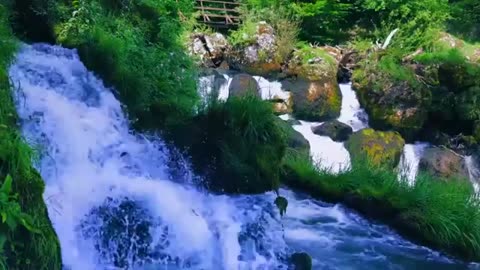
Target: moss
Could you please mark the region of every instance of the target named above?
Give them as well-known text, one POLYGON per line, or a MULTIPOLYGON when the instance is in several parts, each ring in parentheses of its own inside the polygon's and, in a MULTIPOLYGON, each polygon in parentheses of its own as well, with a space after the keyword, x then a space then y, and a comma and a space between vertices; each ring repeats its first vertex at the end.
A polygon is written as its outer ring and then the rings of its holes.
POLYGON ((0 52, 0 168, 0 179, 4 179, 7 174, 14 178, 13 191, 18 194, 18 200, 22 211, 31 217, 33 226, 36 230, 32 231, 20 226, 13 232, 11 238, 7 239, 5 254, 7 258, 8 269, 17 269, 34 270, 41 269, 50 270, 61 269, 62 265, 59 242, 48 217, 46 206, 43 200, 44 184, 40 176, 32 167, 32 151, 22 138, 17 129, 17 118, 7 74, 7 69, 16 48, 16 42, 12 36, 6 21, 8 11, 0 4, 0 38, 3 43, 0 52))
POLYGON ((354 133, 346 143, 346 147, 352 157, 352 160, 355 162, 366 158, 370 162, 375 166, 383 165, 391 167, 396 167, 399 162, 405 143, 404 139, 397 132, 386 132, 376 131, 372 129, 365 129, 358 132, 354 133))

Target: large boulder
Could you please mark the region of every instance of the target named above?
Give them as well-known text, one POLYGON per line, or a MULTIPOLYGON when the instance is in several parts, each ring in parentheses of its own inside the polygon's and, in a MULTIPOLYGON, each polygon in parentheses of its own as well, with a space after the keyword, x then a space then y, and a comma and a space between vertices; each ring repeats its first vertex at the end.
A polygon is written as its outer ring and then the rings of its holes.
POLYGON ((200 60, 200 64, 206 67, 211 67, 215 68, 220 66, 225 58, 225 53, 229 50, 230 46, 226 38, 220 33, 193 33, 190 38, 188 46, 188 49, 191 55, 197 56, 200 60))
POLYGON ((407 76, 413 76, 408 79, 401 79, 396 75, 382 69, 379 64, 372 60, 365 69, 356 69, 352 76, 354 90, 356 90, 361 104, 365 109, 369 116, 369 123, 373 128, 381 130, 392 130, 400 132, 403 136, 409 140, 413 139, 423 127, 427 119, 431 100, 431 94, 427 88, 420 82, 415 81, 414 72, 423 72, 421 67, 417 66, 403 66, 398 68, 407 76))
POLYGON ((277 39, 274 28, 265 22, 259 22, 256 26, 255 32, 251 33, 246 32, 242 34, 243 43, 237 44, 233 50, 228 54, 228 62, 233 68, 244 71, 248 73, 264 76, 270 75, 281 71, 282 63, 277 54, 277 39))
POLYGON ((372 129, 364 129, 353 134, 346 143, 345 145, 352 158, 353 166, 356 162, 360 162, 365 160, 375 166, 383 166, 396 167, 398 164, 404 148, 405 142, 399 133, 390 131, 388 132, 376 131, 372 129))
POLYGON ((288 64, 287 75, 294 77, 283 81, 283 88, 292 93, 293 108, 293 114, 299 119, 313 121, 324 121, 337 118, 340 114, 341 106, 341 93, 337 81, 337 63, 335 58, 321 48, 315 47, 307 47, 295 51, 291 60, 288 64))
POLYGON ((312 127, 312 132, 315 134, 322 136, 327 136, 331 138, 333 140, 338 142, 342 142, 348 140, 348 139, 353 132, 353 128, 348 125, 338 121, 339 120, 334 120, 332 121, 326 122, 320 125, 312 127))
POLYGON ((229 87, 229 96, 242 96, 248 93, 260 97, 260 90, 258 82, 250 75, 241 73, 243 74, 238 74, 233 77, 229 87))
POLYGON ((428 173, 434 176, 439 177, 444 179, 448 178, 461 179, 468 179, 469 175, 467 166, 466 161, 464 157, 447 148, 432 147, 425 150, 419 164, 419 169, 428 173))

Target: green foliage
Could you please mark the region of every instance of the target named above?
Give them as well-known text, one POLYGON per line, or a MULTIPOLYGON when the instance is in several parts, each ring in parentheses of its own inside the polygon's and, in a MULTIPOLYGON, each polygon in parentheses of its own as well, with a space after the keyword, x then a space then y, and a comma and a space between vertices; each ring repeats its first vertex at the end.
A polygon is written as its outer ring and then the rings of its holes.
POLYGON ((466 259, 478 260, 480 255, 480 199, 474 192, 470 182, 466 180, 451 180, 435 179, 428 175, 419 174, 414 185, 410 186, 405 179, 398 179, 397 172, 391 169, 376 166, 360 161, 356 162, 357 166, 338 174, 332 174, 328 171, 320 170, 309 160, 292 155, 287 155, 285 162, 285 171, 282 180, 295 187, 301 187, 318 196, 334 202, 342 202, 355 209, 371 217, 376 218, 388 223, 406 236, 420 242, 466 259))
POLYGON ((238 29, 230 32, 228 39, 233 46, 242 47, 254 44, 256 42, 257 26, 260 21, 265 21, 271 26, 272 26, 275 32, 275 44, 276 46, 274 60, 279 63, 282 63, 286 61, 294 49, 296 44, 298 35, 300 30, 299 25, 299 20, 294 15, 289 8, 277 3, 270 7, 258 9, 256 8, 242 9, 242 23, 238 29))
POLYGON ((33 152, 18 133, 16 124, 17 120, 16 112, 11 93, 7 70, 16 48, 16 42, 12 35, 7 21, 8 15, 7 6, 0 5, 0 40, 2 44, 0 52, 0 178, 5 179, 0 190, 0 215, 2 219, 0 226, 0 232, 2 236, 2 253, 0 257, 1 265, 9 269, 42 270, 52 270, 61 269, 60 247, 56 236, 49 219, 43 198, 44 184, 37 172, 32 167, 33 152))
POLYGON ((480 2, 476 0, 451 0, 451 9, 452 17, 449 22, 450 26, 450 30, 461 35, 464 39, 480 40, 480 2))
POLYGON ((431 42, 435 40, 435 36, 439 29, 443 29, 445 21, 449 18, 449 11, 448 0, 425 0, 421 1, 401 0, 396 1, 384 0, 360 0, 362 13, 373 15, 364 17, 371 20, 376 30, 376 38, 382 40, 393 30, 399 27, 399 31, 394 38, 392 46, 398 48, 407 53, 415 50, 420 47, 430 45, 431 42))
POLYGON ((72 15, 69 19, 59 23, 56 28, 57 37, 60 42, 67 46, 78 48, 80 56, 87 67, 95 71, 109 84, 113 85, 117 89, 120 100, 125 104, 131 118, 138 128, 152 128, 161 127, 167 130, 182 123, 191 117, 194 113, 199 100, 196 88, 196 75, 193 63, 184 50, 181 39, 184 27, 177 13, 179 11, 187 15, 193 11, 193 3, 187 0, 179 1, 174 0, 162 1, 145 0, 125 1, 110 1, 78 0, 77 4, 67 9, 72 15))
POLYGON ((188 128, 188 141, 186 145, 190 150, 194 167, 200 174, 206 176, 209 187, 214 190, 232 193, 259 193, 278 188, 279 170, 286 146, 286 141, 284 132, 272 110, 271 104, 251 95, 240 97, 231 97, 225 102, 214 101, 200 111, 193 121, 192 126, 188 128))

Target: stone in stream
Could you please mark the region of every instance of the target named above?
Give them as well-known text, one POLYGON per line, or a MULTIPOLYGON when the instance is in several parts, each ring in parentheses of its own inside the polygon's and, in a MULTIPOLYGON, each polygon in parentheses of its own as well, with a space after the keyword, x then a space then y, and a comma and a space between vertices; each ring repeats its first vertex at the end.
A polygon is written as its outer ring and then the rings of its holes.
POLYGON ((333 121, 326 122, 320 125, 312 127, 312 132, 315 134, 322 136, 326 136, 330 137, 333 141, 340 142, 347 141, 350 136, 353 132, 353 131, 352 127, 337 120, 333 120, 333 121))
POLYGON ((312 259, 310 255, 304 252, 300 252, 302 253, 295 253, 291 255, 290 260, 293 266, 294 266, 294 270, 312 270, 312 259))
POLYGON ((293 78, 282 81, 282 85, 284 89, 291 92, 293 107, 292 105, 293 113, 299 120, 318 121, 325 121, 337 118, 340 114, 342 97, 339 86, 337 82, 337 60, 321 48, 303 48, 295 51, 292 58, 288 64, 286 73, 293 78))
POLYGON ((239 97, 244 95, 248 93, 252 94, 258 97, 260 97, 260 89, 258 83, 251 75, 245 74, 241 73, 243 74, 238 74, 233 77, 229 87, 229 95, 230 97, 235 96, 239 97))
POLYGON ((447 179, 468 179, 469 174, 465 158, 462 156, 447 148, 432 147, 425 150, 420 162, 419 166, 419 170, 427 172, 432 175, 440 178, 447 179))
POLYGON ((351 135, 345 146, 352 158, 352 165, 356 162, 365 160, 375 166, 381 165, 384 166, 388 166, 392 168, 396 167, 399 163, 405 145, 405 141, 398 132, 388 132, 376 131, 372 129, 363 129, 351 135))

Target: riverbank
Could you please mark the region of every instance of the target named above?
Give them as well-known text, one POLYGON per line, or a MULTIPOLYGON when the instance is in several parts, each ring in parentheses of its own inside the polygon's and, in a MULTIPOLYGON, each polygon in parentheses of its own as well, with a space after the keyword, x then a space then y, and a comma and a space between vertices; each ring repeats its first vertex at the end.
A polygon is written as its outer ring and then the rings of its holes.
POLYGON ((58 270, 62 268, 60 249, 57 237, 48 216, 47 209, 42 197, 45 185, 39 174, 32 166, 34 151, 24 140, 19 131, 17 114, 13 101, 13 95, 8 74, 8 68, 18 47, 18 43, 12 34, 7 20, 9 13, 5 6, 0 5, 0 109, 0 177, 2 185, 0 192, 2 198, 0 202, 0 212, 2 216, 2 223, 0 227, 0 236, 2 240, 0 247, 0 269, 27 269, 35 270, 39 269, 58 270))
POLYGON ((386 223, 403 235, 415 241, 460 257, 467 260, 479 260, 480 226, 480 200, 469 183, 460 181, 442 181, 425 174, 418 175, 414 185, 410 186, 407 179, 398 179, 397 172, 381 167, 377 167, 364 163, 359 163, 348 170, 335 174, 319 169, 309 160, 290 154, 285 161, 282 180, 290 186, 304 190, 321 198, 336 203, 341 203, 358 211, 366 216, 386 223))

